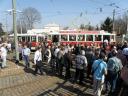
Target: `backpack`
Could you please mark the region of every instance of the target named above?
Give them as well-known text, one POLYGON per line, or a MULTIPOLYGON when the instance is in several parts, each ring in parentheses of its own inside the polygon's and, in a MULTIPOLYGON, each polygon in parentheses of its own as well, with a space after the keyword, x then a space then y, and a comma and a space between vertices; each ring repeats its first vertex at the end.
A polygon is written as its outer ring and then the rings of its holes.
POLYGON ((82 69, 84 68, 84 61, 82 57, 81 56, 77 56, 76 59, 77 68, 82 69))
POLYGON ((119 62, 119 60, 118 59, 114 57, 115 58, 111 58, 113 66, 114 66, 113 69, 114 67, 113 72, 118 73, 120 69, 119 62))

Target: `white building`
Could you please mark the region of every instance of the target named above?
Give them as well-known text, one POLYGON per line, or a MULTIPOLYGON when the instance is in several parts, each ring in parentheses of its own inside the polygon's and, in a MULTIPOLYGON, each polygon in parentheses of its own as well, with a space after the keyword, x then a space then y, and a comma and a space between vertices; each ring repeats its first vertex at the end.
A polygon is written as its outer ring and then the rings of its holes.
POLYGON ((50 24, 45 25, 43 29, 36 29, 28 30, 27 33, 30 34, 39 34, 44 33, 55 32, 59 32, 60 28, 60 26, 54 23, 50 24))

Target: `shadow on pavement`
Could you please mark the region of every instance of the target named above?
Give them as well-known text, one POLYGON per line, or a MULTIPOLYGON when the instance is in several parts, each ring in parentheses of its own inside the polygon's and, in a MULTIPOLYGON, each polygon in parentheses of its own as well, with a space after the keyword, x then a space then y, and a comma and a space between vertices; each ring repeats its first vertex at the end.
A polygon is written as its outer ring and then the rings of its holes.
POLYGON ((50 89, 44 92, 37 96, 50 96, 51 93, 51 95, 54 94, 54 96, 94 96, 92 95, 84 92, 89 88, 84 87, 84 88, 83 92, 82 89, 81 91, 79 86, 79 88, 75 88, 74 85, 70 84, 71 85, 67 85, 65 84, 69 81, 65 80, 65 81, 61 83, 57 83, 57 87, 50 89))
POLYGON ((24 70, 26 73, 30 73, 34 75, 34 70, 30 68, 24 68, 24 70))

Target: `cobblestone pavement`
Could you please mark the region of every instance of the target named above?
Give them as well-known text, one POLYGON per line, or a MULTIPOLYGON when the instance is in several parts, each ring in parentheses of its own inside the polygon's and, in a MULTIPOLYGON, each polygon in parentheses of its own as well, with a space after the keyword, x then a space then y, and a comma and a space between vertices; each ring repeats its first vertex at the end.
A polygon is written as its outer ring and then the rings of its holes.
MULTIPOLYGON (((86 79, 86 83, 82 86, 79 86, 81 85, 71 83, 72 80, 64 80, 63 78, 59 78, 51 73, 46 71, 47 75, 36 75, 38 76, 33 75, 33 70, 32 65, 31 63, 31 68, 27 70, 25 69, 24 68, 23 64, 20 64, 20 66, 18 66, 13 62, 9 60, 7 62, 8 67, 4 69, 0 69, 0 96, 92 96, 93 91, 91 86, 92 86, 89 80, 86 79)), ((47 69, 47 67, 44 68, 47 69)), ((22 63, 21 61, 20 63, 22 63)))
POLYGON ((38 75, 36 76, 31 73, 33 73, 33 69, 24 70, 24 67, 22 66, 18 66, 13 63, 14 62, 9 61, 7 62, 8 66, 8 67, 4 69, 0 70, 0 96, 92 96, 92 91, 91 87, 89 83, 85 83, 87 84, 83 86, 79 86, 81 85, 71 83, 70 80, 68 81, 59 78, 55 76, 49 75, 38 75))
POLYGON ((36 96, 40 94, 44 91, 50 87, 51 87, 58 82, 62 81, 59 78, 50 76, 42 76, 40 75, 36 76, 31 73, 29 73, 25 72, 23 67, 19 66, 18 67, 13 63, 9 61, 7 62, 8 66, 8 67, 4 69, 0 70, 0 96, 36 96))

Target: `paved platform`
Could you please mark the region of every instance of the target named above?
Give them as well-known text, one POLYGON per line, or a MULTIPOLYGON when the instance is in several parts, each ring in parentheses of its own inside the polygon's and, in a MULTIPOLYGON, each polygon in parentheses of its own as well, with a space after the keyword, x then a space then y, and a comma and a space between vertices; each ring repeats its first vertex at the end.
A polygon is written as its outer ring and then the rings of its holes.
POLYGON ((48 76, 47 75, 45 76, 38 75, 38 76, 33 75, 30 71, 26 72, 24 69, 24 67, 18 66, 16 65, 12 62, 8 61, 7 63, 8 67, 4 69, 0 69, 0 96, 36 96, 40 94, 44 91, 50 87, 51 87, 55 84, 60 81, 60 79, 56 77, 48 76))
POLYGON ((18 66, 13 62, 8 60, 7 63, 8 67, 4 69, 0 70, 0 96, 92 96, 93 91, 90 83, 88 81, 90 80, 86 80, 86 81, 85 85, 81 86, 81 85, 71 83, 70 80, 66 80, 62 78, 59 78, 55 76, 48 73, 47 75, 36 75, 38 76, 33 75, 33 68, 27 69, 28 70, 24 69, 24 67, 22 63, 20 66, 18 66))

